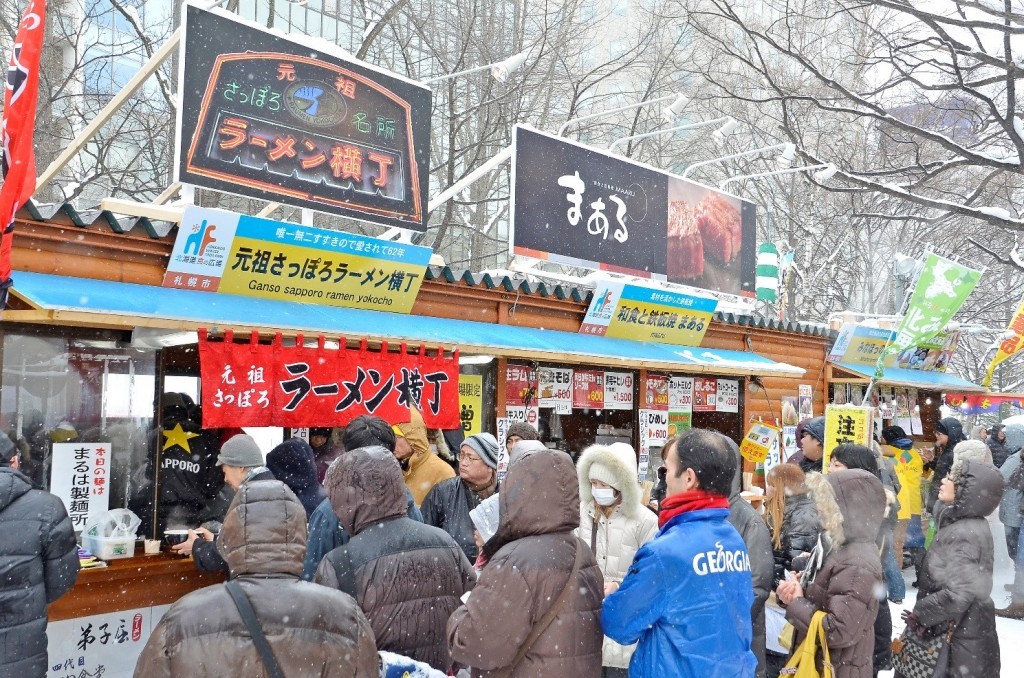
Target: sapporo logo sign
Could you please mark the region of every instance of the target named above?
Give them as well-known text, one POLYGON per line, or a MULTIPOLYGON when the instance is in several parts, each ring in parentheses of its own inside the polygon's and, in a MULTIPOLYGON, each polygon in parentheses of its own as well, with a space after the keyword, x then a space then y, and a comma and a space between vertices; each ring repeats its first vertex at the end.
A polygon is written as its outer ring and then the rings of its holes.
POLYGON ((183 98, 179 111, 178 180, 218 190, 418 231, 425 230, 430 131, 431 93, 426 87, 376 69, 365 63, 321 52, 232 17, 187 6, 185 13, 185 47, 181 75, 183 98))

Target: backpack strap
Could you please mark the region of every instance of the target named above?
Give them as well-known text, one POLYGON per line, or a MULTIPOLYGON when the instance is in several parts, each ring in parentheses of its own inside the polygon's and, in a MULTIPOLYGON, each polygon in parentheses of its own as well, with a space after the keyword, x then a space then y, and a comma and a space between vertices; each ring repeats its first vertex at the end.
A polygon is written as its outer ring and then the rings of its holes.
POLYGON ((341 546, 332 553, 336 554, 330 559, 334 568, 339 590, 357 599, 357 591, 351 555, 347 546, 341 546))
POLYGON ((567 581, 561 593, 546 614, 536 623, 511 664, 497 675, 504 677, 510 676, 523 660, 537 640, 547 629, 564 606, 576 583, 577 576, 581 568, 583 553, 582 545, 579 539, 574 537, 573 542, 576 547, 575 560, 567 581))
POLYGON ((231 596, 238 610, 241 617, 247 628, 270 678, 284 678, 284 675, 260 626, 250 601, 236 580, 229 580, 226 585, 226 589, 231 596))

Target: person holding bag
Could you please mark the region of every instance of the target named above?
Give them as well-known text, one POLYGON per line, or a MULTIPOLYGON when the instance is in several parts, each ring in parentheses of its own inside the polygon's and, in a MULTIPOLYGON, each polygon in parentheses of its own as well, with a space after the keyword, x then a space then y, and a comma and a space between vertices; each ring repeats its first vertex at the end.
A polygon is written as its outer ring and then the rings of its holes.
POLYGON ((811 631, 816 612, 824 612, 823 626, 835 678, 872 678, 874 638, 873 630, 879 602, 875 592, 883 587, 882 566, 875 540, 882 520, 886 499, 881 480, 861 468, 833 472, 825 476, 815 473, 807 474, 806 482, 815 500, 824 533, 813 551, 800 581, 793 577, 779 584, 777 592, 780 601, 787 606, 787 619, 796 629, 797 635, 795 647, 799 648, 811 631))
POLYGON ((580 498, 575 468, 567 453, 547 449, 540 441, 522 441, 516 445, 499 498, 499 525, 496 534, 484 544, 482 554, 486 561, 477 583, 464 605, 455 610, 446 624, 452 658, 460 665, 471 667, 471 676, 549 678, 601 676, 602 644, 600 613, 604 587, 602 574, 589 547, 572 533, 580 525, 580 498))
POLYGON ((923 675, 933 678, 991 678, 1000 674, 1000 650, 996 631, 994 605, 990 597, 994 562, 994 544, 986 517, 996 509, 1003 491, 1003 480, 999 470, 986 462, 963 460, 956 463, 941 484, 933 513, 937 516, 938 529, 931 547, 924 557, 918 598, 912 612, 903 614, 908 628, 894 644, 894 662, 897 677, 908 678, 923 675), (936 667, 923 666, 918 648, 928 643, 942 651, 933 654, 936 667), (948 648, 941 647, 948 640, 948 648))

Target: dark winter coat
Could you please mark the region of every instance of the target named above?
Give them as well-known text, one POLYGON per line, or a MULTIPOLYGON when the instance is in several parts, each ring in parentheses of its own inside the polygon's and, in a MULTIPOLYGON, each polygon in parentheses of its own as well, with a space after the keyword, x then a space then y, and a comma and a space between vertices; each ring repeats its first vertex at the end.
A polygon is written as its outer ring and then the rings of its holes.
POLYGON ((160 530, 171 528, 191 528, 199 524, 204 510, 214 500, 225 483, 221 469, 216 464, 218 454, 217 435, 216 431, 203 431, 197 423, 188 418, 187 409, 182 405, 171 405, 164 408, 162 429, 157 430, 157 441, 159 476, 160 530), (177 444, 165 449, 167 434, 179 427, 186 433, 194 436, 187 440, 188 450, 177 444))
POLYGON ((17 676, 23 678, 47 675, 47 606, 68 591, 74 583, 79 569, 79 563, 74 531, 62 502, 50 493, 32 488, 31 480, 17 470, 5 466, 0 468, 0 676, 17 676))
POLYGON ((741 497, 742 469, 743 465, 738 446, 732 440, 727 438, 739 462, 733 481, 732 492, 729 500, 730 508, 728 520, 739 533, 747 547, 754 592, 754 600, 751 610, 753 637, 751 648, 757 659, 757 678, 764 678, 767 670, 766 661, 765 604, 772 590, 774 568, 771 535, 764 520, 751 504, 741 497))
MULTIPOLYGON (((228 563, 218 547, 219 535, 218 538, 212 541, 197 539, 193 544, 192 557, 197 570, 204 571, 213 571, 228 572, 229 568, 228 563)), ((272 472, 260 466, 263 470, 244 480, 242 486, 247 483, 255 481, 271 480, 275 479, 272 472)), ((225 484, 226 490, 231 488, 225 484)))
MULTIPOLYGON (((349 542, 349 535, 341 526, 329 500, 325 498, 310 516, 308 524, 308 532, 307 549, 303 567, 302 578, 307 581, 311 581, 323 557, 336 548, 349 542)), ((421 514, 414 504, 411 492, 406 487, 406 494, 408 501, 408 517, 418 522, 423 522, 421 514)))
POLYGON ((490 676, 510 666, 532 629, 564 590, 578 550, 583 549, 581 567, 567 600, 546 631, 536 641, 511 676, 525 678, 557 678, 601 675, 603 634, 600 619, 603 594, 603 576, 588 546, 572 534, 580 523, 580 503, 577 476, 571 460, 565 453, 546 449, 539 441, 523 441, 517 444, 499 498, 499 530, 483 549, 489 559, 468 602, 454 612, 448 624, 448 636, 454 660, 472 667, 473 676, 490 676))
POLYGON ((804 597, 795 599, 787 608, 787 618, 797 630, 796 649, 803 640, 814 613, 820 609, 826 612, 824 625, 836 678, 873 678, 874 627, 879 601, 875 593, 883 586, 882 566, 875 540, 882 520, 886 499, 882 483, 869 471, 854 469, 831 473, 826 476, 811 474, 807 478, 826 535, 823 540, 831 545, 818 571, 804 589, 804 597))
POLYGON ((774 574, 773 591, 786 576, 786 571, 797 571, 803 567, 795 565, 793 561, 802 555, 810 554, 816 545, 822 529, 814 500, 806 493, 785 497, 783 523, 781 529, 781 548, 773 549, 774 563, 774 574))
POLYGON ((934 471, 926 502, 924 508, 931 509, 937 500, 942 479, 950 472, 954 459, 954 449, 957 444, 967 439, 963 432, 962 425, 954 416, 941 419, 937 428, 945 431, 948 438, 947 444, 943 447, 941 452, 930 465, 934 471))
POLYGON ((986 441, 992 455, 993 464, 997 467, 1001 467, 1007 458, 1012 452, 1004 442, 1000 442, 998 438, 998 434, 1003 428, 1003 424, 996 424, 991 428, 990 433, 986 441))
MULTIPOLYGON (((232 575, 248 598, 275 657, 285 676, 377 676, 376 643, 369 623, 351 597, 340 592, 317 587, 299 580, 306 540, 306 514, 294 494, 284 484, 274 480, 249 483, 241 487, 226 516, 220 537, 232 575)), ((172 606, 157 625, 136 664, 135 678, 168 678, 193 675, 262 676, 267 675, 249 633, 224 583, 191 592, 172 606)))
POLYGON ((474 537, 474 528, 469 512, 480 504, 481 500, 459 476, 442 481, 433 487, 427 495, 420 508, 425 523, 442 529, 450 535, 463 550, 470 562, 474 562, 477 556, 477 549, 474 537))
POLYGON ((307 521, 318 505, 326 498, 326 494, 317 477, 317 468, 312 449, 307 442, 299 438, 290 438, 273 448, 266 458, 266 465, 275 478, 286 484, 295 494, 306 510, 307 521))
POLYGON ((451 657, 445 635, 446 623, 465 592, 473 588, 476 573, 462 551, 450 536, 442 530, 407 518, 407 496, 401 468, 392 453, 380 446, 350 450, 332 465, 325 480, 328 497, 341 525, 351 537, 348 543, 330 552, 321 562, 314 576, 314 582, 352 594, 368 618, 376 636, 378 649, 394 652, 429 664, 436 669, 446 672, 451 666, 451 657))
POLYGON ((978 678, 998 676, 1000 672, 1000 650, 996 630, 993 602, 991 598, 994 551, 993 541, 986 517, 994 511, 1002 494, 1003 480, 998 470, 985 462, 963 461, 957 482, 954 504, 940 511, 937 519, 938 530, 931 546, 925 555, 919 580, 919 594, 913 612, 921 624, 943 631, 950 620, 959 622, 952 639, 950 667, 946 675, 958 678, 978 678))

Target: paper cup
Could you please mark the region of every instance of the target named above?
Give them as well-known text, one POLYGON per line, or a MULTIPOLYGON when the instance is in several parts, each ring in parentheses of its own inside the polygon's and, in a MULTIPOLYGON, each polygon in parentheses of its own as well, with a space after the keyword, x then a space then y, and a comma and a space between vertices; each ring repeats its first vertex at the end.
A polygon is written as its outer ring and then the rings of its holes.
POLYGON ((161 545, 161 540, 155 539, 146 539, 144 545, 144 553, 147 555, 159 554, 161 545))
POLYGON ((744 490, 748 490, 752 487, 753 473, 749 472, 742 472, 742 484, 744 490))

